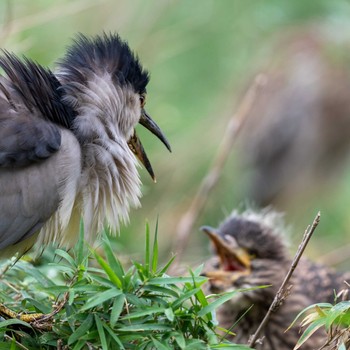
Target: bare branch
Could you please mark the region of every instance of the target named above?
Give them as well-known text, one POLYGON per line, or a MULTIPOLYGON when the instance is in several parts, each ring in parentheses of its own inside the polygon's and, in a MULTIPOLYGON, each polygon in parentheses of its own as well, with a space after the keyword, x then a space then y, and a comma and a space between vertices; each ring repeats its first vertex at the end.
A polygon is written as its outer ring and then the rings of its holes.
POLYGON ((276 311, 288 295, 291 287, 287 285, 294 271, 297 266, 304 251, 311 237, 319 223, 320 219, 320 212, 318 212, 313 222, 312 226, 308 226, 303 236, 302 241, 298 248, 298 249, 287 274, 278 291, 267 313, 254 334, 250 338, 248 343, 249 347, 254 347, 259 335, 264 328, 268 322, 272 312, 276 311))
POLYGON ((210 193, 216 185, 219 179, 225 164, 236 140, 238 135, 255 100, 259 90, 265 83, 266 79, 264 75, 260 74, 256 76, 256 78, 244 96, 239 106, 237 111, 230 119, 212 166, 208 173, 201 183, 195 196, 189 208, 185 213, 180 220, 176 230, 175 246, 173 250, 177 255, 177 261, 180 261, 185 248, 188 242, 190 234, 196 221, 204 208, 210 193))

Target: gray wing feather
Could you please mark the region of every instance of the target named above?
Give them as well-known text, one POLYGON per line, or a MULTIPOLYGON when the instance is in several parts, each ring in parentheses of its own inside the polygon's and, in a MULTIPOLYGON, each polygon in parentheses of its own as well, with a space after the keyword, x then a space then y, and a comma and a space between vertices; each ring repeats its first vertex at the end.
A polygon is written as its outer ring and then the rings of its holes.
POLYGON ((7 246, 15 244, 27 238, 40 229, 58 207, 59 203, 59 179, 56 167, 53 163, 54 159, 49 158, 47 161, 21 168, 0 168, 0 249, 6 248, 7 246))
POLYGON ((61 139, 61 135, 59 127, 52 123, 36 117, 29 113, 24 111, 21 113, 12 109, 8 108, 4 101, 0 101, 0 167, 21 167, 40 161, 49 157, 60 149, 61 139))
POLYGON ((61 139, 63 131, 61 127, 49 121, 37 117, 35 113, 18 105, 12 108, 10 103, 0 95, 0 250, 13 245, 28 238, 38 231, 58 208, 60 201, 60 187, 64 181, 60 175, 60 162, 61 154, 66 152, 61 151, 61 139))

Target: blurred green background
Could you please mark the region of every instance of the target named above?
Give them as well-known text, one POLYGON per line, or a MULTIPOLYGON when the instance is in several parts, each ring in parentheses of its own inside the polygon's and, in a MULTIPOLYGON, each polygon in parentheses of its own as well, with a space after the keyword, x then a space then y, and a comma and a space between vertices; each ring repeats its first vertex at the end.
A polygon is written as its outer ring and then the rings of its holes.
MULTIPOLYGON (((321 24, 347 51, 350 37, 350 2, 322 0, 317 1, 289 0, 271 0, 267 1, 239 0, 166 0, 68 0, 54 1, 0 0, 0 46, 18 54, 24 54, 47 66, 53 67, 55 60, 62 56, 66 47, 77 32, 94 35, 106 31, 118 32, 138 54, 143 64, 151 73, 151 81, 148 88, 147 109, 168 137, 173 149, 172 155, 150 134, 140 129, 139 133, 157 176, 157 184, 153 184, 144 169, 140 169, 143 182, 142 208, 130 212, 131 224, 123 227, 117 240, 119 249, 123 254, 135 257, 142 253, 146 219, 153 230, 159 217, 159 240, 161 253, 165 260, 174 253, 172 244, 176 239, 176 228, 179 221, 188 208, 201 181, 209 169, 230 119, 255 75, 280 53, 274 49, 274 39, 285 31, 312 23, 321 24)), ((350 238, 350 165, 331 187, 325 188, 321 185, 318 194, 294 202, 293 206, 284 208, 286 222, 290 227, 292 246, 298 242, 307 224, 311 223, 318 210, 322 213, 321 222, 306 253, 315 259, 320 259, 327 254, 347 245, 350 238)), ((215 226, 234 208, 242 207, 246 203, 247 177, 239 162, 242 153, 235 147, 224 169, 218 184, 208 199, 206 207, 194 227, 181 263, 192 265, 203 262, 208 255, 207 241, 198 228, 205 224, 215 226)), ((342 268, 349 266, 350 248, 341 254, 342 268)))

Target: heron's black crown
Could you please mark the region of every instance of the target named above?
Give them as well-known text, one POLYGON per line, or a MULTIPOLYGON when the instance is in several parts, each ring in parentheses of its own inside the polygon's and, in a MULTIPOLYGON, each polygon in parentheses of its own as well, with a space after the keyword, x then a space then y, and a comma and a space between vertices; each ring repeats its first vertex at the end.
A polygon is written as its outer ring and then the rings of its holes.
POLYGON ((113 78, 120 86, 129 85, 133 88, 135 92, 141 94, 146 92, 146 87, 149 81, 149 74, 141 65, 137 56, 132 52, 127 43, 120 38, 117 34, 109 34, 104 33, 103 35, 89 38, 80 33, 76 39, 73 45, 69 47, 65 56, 59 63, 64 72, 68 74, 70 79, 85 84, 89 71, 95 73, 99 71, 104 70, 111 74, 113 78))
POLYGON ((287 258, 286 248, 281 235, 277 228, 268 223, 264 223, 264 217, 270 214, 261 214, 261 217, 253 217, 249 211, 240 215, 234 213, 223 222, 218 229, 219 233, 223 238, 227 235, 232 236, 237 242, 240 247, 244 248, 257 258, 262 259, 283 260, 287 258))

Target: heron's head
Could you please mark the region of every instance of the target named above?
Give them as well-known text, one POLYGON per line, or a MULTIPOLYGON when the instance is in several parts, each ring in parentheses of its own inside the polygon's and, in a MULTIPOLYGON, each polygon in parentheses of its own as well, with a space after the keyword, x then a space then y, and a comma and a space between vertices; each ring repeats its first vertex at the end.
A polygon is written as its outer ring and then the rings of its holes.
POLYGON ((234 290, 242 288, 251 288, 268 285, 272 287, 241 293, 237 293, 237 297, 233 299, 232 303, 237 303, 238 299, 243 307, 253 303, 266 302, 266 299, 272 299, 282 282, 288 267, 289 258, 279 230, 279 225, 276 225, 276 213, 256 213, 249 211, 242 214, 232 213, 217 229, 205 226, 201 229, 209 236, 216 255, 207 263, 205 274, 209 279, 211 292, 215 293, 234 290))
POLYGON ((104 35, 88 38, 83 35, 78 36, 73 45, 69 47, 65 56, 59 63, 59 68, 57 76, 61 83, 64 94, 64 101, 74 109, 77 115, 74 122, 73 128, 79 140, 83 144, 91 142, 97 143, 111 150, 111 143, 118 144, 118 147, 126 152, 129 148, 144 165, 154 180, 154 174, 150 163, 135 130, 135 126, 139 123, 158 137, 170 151, 170 146, 160 129, 147 113, 145 109, 146 97, 146 87, 149 81, 149 74, 141 65, 137 57, 130 49, 127 43, 116 34, 104 35))

